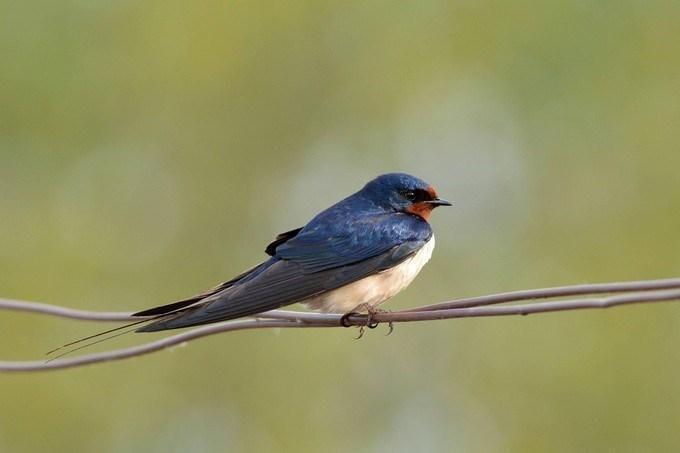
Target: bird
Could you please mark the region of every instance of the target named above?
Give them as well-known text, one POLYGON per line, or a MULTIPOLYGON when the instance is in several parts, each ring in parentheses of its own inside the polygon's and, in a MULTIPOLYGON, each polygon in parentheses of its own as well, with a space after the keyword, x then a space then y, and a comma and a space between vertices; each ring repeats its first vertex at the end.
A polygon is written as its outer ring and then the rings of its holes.
POLYGON ((187 299, 134 313, 150 323, 136 329, 136 332, 154 332, 196 326, 250 316, 299 302, 311 310, 348 315, 364 311, 374 314, 378 306, 407 287, 430 259, 435 245, 435 238, 429 222, 432 211, 438 206, 451 206, 450 202, 440 198, 433 186, 418 178, 404 173, 387 173, 379 176, 370 181, 360 190, 319 213, 304 226, 279 234, 266 248, 267 260, 208 291, 187 299))
MULTIPOLYGON (((430 259, 435 245, 434 234, 429 222, 432 211, 439 206, 451 206, 450 202, 440 198, 434 187, 421 179, 404 173, 387 173, 379 176, 370 181, 360 190, 319 213, 304 226, 280 234, 264 249, 269 259, 208 291, 187 299, 133 313, 138 321, 70 342, 47 353, 49 355, 64 348, 118 331, 122 332, 78 347, 50 359, 55 359, 92 345, 129 332, 155 332, 197 326, 251 316, 299 302, 311 310, 342 314, 341 323, 349 328, 348 317, 356 313, 368 312, 367 327, 376 327, 370 317, 381 310, 378 306, 407 287, 430 259)), ((364 334, 361 325, 357 339, 364 334)))

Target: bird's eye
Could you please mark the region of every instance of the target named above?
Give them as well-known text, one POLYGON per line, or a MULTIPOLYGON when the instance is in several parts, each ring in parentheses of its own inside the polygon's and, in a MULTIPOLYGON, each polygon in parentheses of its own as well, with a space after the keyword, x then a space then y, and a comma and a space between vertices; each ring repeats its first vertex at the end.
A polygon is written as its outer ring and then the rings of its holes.
POLYGON ((407 190, 402 192, 402 196, 412 203, 427 201, 432 199, 431 195, 426 190, 418 189, 413 190, 407 190))
POLYGON ((417 197, 417 194, 413 191, 408 191, 404 192, 404 197, 408 200, 414 202, 412 201, 416 201, 417 197))

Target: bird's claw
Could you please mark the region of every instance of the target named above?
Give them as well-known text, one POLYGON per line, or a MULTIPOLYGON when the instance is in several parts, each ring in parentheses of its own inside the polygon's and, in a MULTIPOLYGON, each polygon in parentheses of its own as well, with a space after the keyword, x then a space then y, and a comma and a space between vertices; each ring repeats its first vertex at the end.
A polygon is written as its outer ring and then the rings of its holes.
POLYGON ((370 305, 367 304, 363 307, 366 309, 367 315, 365 326, 371 329, 374 329, 379 323, 373 321, 373 317, 377 311, 377 309, 370 305))
POLYGON ((359 336, 355 337, 355 340, 358 340, 362 338, 364 334, 365 328, 364 326, 359 326, 358 335, 359 336))
MULTIPOLYGON (((356 315, 360 315, 362 314, 356 311, 352 311, 343 315, 340 319, 340 324, 344 327, 351 327, 356 324, 351 323, 349 318, 356 315)), ((377 327, 378 323, 370 323, 372 324, 360 325, 358 326, 359 330, 358 331, 358 336, 354 338, 358 340, 358 339, 362 338, 366 327, 373 329, 377 327)))
POLYGON ((350 327, 355 325, 351 323, 349 319, 350 317, 356 315, 357 315, 361 314, 355 311, 351 311, 343 315, 340 319, 340 324, 344 327, 350 327))
MULTIPOLYGON (((359 335, 354 339, 359 339, 363 337, 365 330, 365 328, 374 329, 381 323, 377 321, 373 321, 373 317, 375 314, 388 312, 388 310, 379 309, 373 306, 366 304, 361 304, 351 311, 343 315, 340 320, 340 324, 344 327, 349 327, 353 325, 349 320, 350 317, 356 315, 360 315, 359 310, 364 309, 367 311, 367 317, 365 325, 359 325, 359 335)), ((386 335, 390 335, 394 331, 393 321, 388 321, 389 330, 386 335)))

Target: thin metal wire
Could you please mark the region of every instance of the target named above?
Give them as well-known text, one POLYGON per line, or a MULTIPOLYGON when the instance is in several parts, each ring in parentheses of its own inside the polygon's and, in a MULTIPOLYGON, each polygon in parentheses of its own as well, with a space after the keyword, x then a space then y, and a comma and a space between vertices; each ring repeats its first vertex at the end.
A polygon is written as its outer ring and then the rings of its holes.
MULTIPOLYGON (((680 278, 671 279, 570 286, 520 291, 457 300, 395 312, 376 313, 371 316, 373 322, 404 322, 425 321, 472 317, 523 315, 584 309, 600 309, 631 304, 654 303, 669 301, 680 301, 680 278), (582 298, 499 306, 488 305, 519 301, 604 293, 609 295, 598 297, 582 298)), ((0 372, 22 372, 56 370, 123 359, 147 354, 210 335, 237 330, 269 328, 340 327, 342 315, 275 310, 260 314, 254 318, 229 321, 201 327, 162 339, 137 346, 72 358, 50 361, 0 362, 0 372)), ((78 310, 41 303, 0 299, 0 309, 24 311, 81 320, 100 321, 122 321, 139 320, 128 313, 116 312, 97 312, 78 310)), ((352 315, 345 320, 351 325, 362 326, 367 322, 367 315, 352 315)))

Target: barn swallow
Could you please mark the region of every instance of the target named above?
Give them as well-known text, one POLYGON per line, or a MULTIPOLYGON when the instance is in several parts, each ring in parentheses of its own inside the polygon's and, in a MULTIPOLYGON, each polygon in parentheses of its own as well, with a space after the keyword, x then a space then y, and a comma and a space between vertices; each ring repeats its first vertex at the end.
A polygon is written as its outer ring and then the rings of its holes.
MULTIPOLYGON (((299 302, 314 310, 344 314, 341 321, 346 327, 349 314, 368 312, 367 325, 372 328, 371 315, 379 311, 378 306, 408 286, 431 257, 436 242, 428 220, 434 208, 452 204, 440 198, 434 188, 419 178, 401 173, 392 173, 379 176, 366 184, 361 190, 321 212, 303 227, 281 233, 266 248, 267 260, 209 291, 187 299, 135 313, 138 321, 70 342, 47 353, 52 354, 62 349, 116 332, 121 332, 89 343, 53 357, 49 361, 129 332, 128 328, 140 325, 134 332, 153 332, 202 325, 254 315, 299 302)), ((364 332, 361 325, 359 336, 364 332)))
POLYGON ((262 263, 209 291, 191 298, 138 312, 132 316, 145 317, 150 323, 139 328, 136 332, 152 332, 208 324, 253 315, 299 302, 311 309, 326 312, 347 314, 362 311, 374 312, 380 304, 394 296, 409 285, 431 257, 436 242, 429 221, 433 208, 452 205, 438 196, 435 188, 418 178, 404 173, 392 173, 379 176, 366 184, 362 189, 321 212, 304 226, 278 235, 264 250, 270 257, 262 263))

